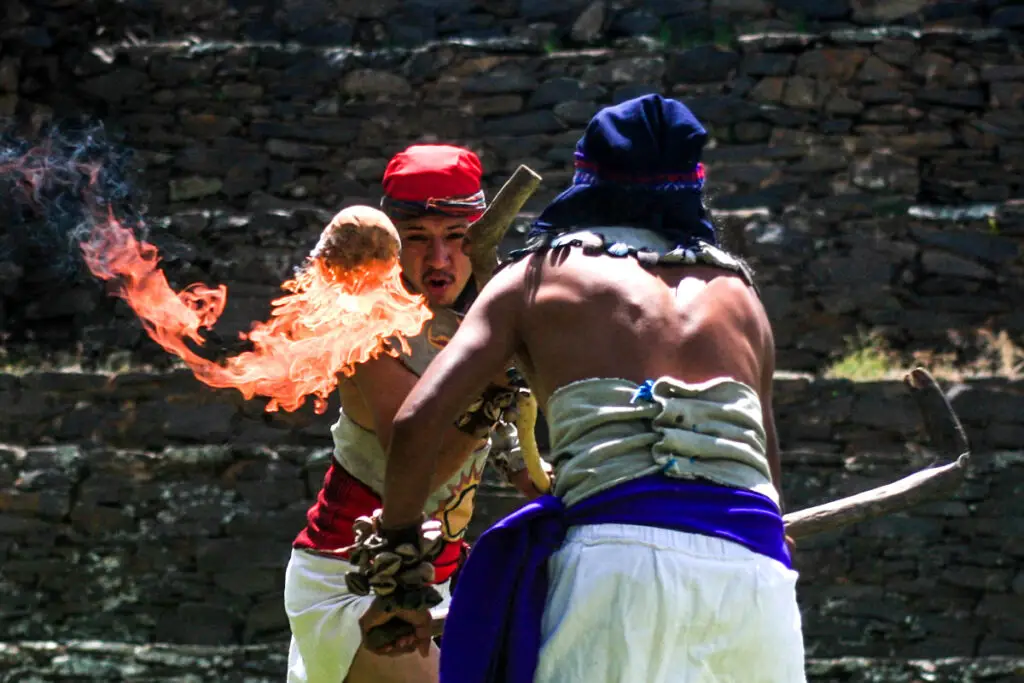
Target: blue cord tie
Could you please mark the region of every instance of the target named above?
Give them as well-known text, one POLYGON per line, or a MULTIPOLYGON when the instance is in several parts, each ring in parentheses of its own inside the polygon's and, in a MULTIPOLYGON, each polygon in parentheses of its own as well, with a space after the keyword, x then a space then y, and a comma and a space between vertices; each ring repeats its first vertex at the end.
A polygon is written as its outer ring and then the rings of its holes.
POLYGON ((631 397, 631 403, 636 403, 641 400, 652 401, 654 400, 652 390, 654 382, 653 380, 647 380, 641 384, 631 397))

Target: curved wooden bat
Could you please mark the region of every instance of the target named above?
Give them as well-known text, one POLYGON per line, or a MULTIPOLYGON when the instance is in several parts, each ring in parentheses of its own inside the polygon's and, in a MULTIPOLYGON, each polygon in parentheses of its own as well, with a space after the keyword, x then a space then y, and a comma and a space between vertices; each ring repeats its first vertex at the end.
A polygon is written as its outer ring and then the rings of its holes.
POLYGON ((541 176, 525 165, 520 165, 499 191, 480 218, 469 226, 467 234, 469 255, 478 289, 482 289, 491 278, 498 263, 498 249, 510 226, 527 201, 537 189, 541 181, 541 176))
MULTIPOLYGON (((498 262, 497 251, 510 226, 529 198, 539 186, 542 177, 525 165, 520 165, 499 191, 483 215, 468 230, 470 259, 478 288, 482 289, 492 277, 498 262)), ((551 480, 543 466, 539 447, 536 441, 535 428, 538 416, 538 405, 531 392, 522 392, 518 398, 518 417, 516 423, 519 443, 531 482, 542 494, 550 490, 551 480)))
POLYGON ((828 503, 788 514, 784 518, 788 536, 798 539, 899 511, 952 492, 963 482, 970 460, 970 449, 968 439, 960 421, 945 395, 932 376, 924 368, 916 368, 903 379, 909 387, 921 413, 929 439, 935 451, 951 461, 944 465, 925 469, 886 485, 828 503))

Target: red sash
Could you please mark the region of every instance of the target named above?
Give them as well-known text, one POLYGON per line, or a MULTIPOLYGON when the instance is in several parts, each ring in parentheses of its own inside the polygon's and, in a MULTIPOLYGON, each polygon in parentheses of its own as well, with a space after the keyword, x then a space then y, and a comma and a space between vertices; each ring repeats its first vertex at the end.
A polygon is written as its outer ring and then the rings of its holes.
MULTIPOLYGON (((297 535, 292 548, 315 551, 326 552, 354 544, 353 523, 357 517, 370 515, 383 505, 381 499, 369 488, 353 477, 332 458, 331 463, 316 501, 307 511, 307 526, 297 535)), ((442 583, 452 576, 458 568, 464 549, 468 549, 468 544, 461 540, 446 543, 440 555, 435 561, 435 583, 442 583)), ((347 559, 347 554, 339 554, 342 558, 347 559)))

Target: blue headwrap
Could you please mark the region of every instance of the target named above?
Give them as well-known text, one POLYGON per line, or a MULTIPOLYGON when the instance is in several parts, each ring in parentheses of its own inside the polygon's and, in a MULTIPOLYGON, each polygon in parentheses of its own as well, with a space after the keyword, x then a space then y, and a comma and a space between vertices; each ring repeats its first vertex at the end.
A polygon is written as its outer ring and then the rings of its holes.
POLYGON ((689 246, 700 240, 717 245, 716 233, 702 202, 704 175, 701 154, 708 137, 706 130, 687 107, 678 101, 651 94, 602 109, 592 119, 576 146, 574 179, 571 186, 552 201, 534 222, 529 238, 551 236, 573 230, 604 226, 627 226, 652 230, 681 246, 689 246))

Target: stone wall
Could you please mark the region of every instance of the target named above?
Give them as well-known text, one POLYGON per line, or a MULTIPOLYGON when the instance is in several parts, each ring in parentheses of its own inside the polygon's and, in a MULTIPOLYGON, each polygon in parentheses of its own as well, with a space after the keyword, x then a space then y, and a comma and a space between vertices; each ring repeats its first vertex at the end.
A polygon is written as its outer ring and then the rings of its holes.
MULTIPOLYGON (((325 217, 346 203, 377 203, 380 176, 389 155, 413 141, 442 140, 465 143, 482 154, 491 195, 517 164, 525 162, 544 174, 544 186, 527 208, 534 211, 570 181, 572 149, 586 121, 600 106, 651 90, 683 98, 703 119, 715 136, 707 152, 712 202, 732 244, 757 266, 780 341, 780 367, 817 371, 859 330, 879 329, 903 350, 951 349, 980 326, 1007 331, 1018 343, 1024 335, 1024 318, 1015 306, 1022 292, 1024 222, 1020 205, 1024 130, 1024 68, 1013 29, 915 29, 892 26, 881 29, 836 29, 821 33, 749 34, 683 48, 657 41, 575 51, 554 51, 543 43, 505 39, 480 45, 450 42, 374 51, 289 45, 190 41, 82 46, 59 53, 7 39, 0 46, 0 109, 36 124, 57 112, 86 111, 100 117, 139 153, 142 186, 149 195, 151 233, 176 287, 198 280, 230 285, 229 309, 219 331, 226 339, 266 312, 276 286, 309 249, 325 217)), ((89 280, 71 288, 45 289, 45 269, 8 261, 0 264, 0 313, 12 344, 34 343, 97 355, 120 349, 134 351, 137 361, 166 361, 120 305, 89 280)))
POLYGON ((95 46, 86 54, 41 57, 29 53, 8 55, 4 64, 5 107, 38 118, 53 114, 46 107, 90 112, 126 133, 128 145, 141 151, 149 172, 142 178, 154 209, 192 205, 258 206, 269 197, 312 199, 329 206, 374 198, 387 155, 415 140, 442 138, 469 144, 483 155, 491 188, 524 160, 545 173, 546 183, 534 207, 559 191, 571 175, 571 149, 590 116, 601 106, 652 90, 681 97, 706 121, 714 136, 707 161, 719 208, 783 207, 797 200, 852 195, 942 203, 1003 201, 1018 195, 1022 180, 1015 162, 1024 64, 1013 48, 1018 32, 993 29, 959 30, 891 28, 837 29, 826 33, 748 34, 724 42, 680 48, 660 43, 559 52, 529 42, 497 41, 478 46, 452 42, 381 51, 268 44, 186 41, 95 46))
MULTIPOLYGON (((111 683, 140 680, 173 682, 214 679, 226 683, 276 683, 284 678, 286 670, 286 654, 283 646, 211 647, 163 645, 157 646, 134 646, 107 642, 92 641, 61 644, 46 642, 0 643, 0 661, 14 677, 24 676, 33 681, 101 680, 111 683)), ((808 661, 807 674, 809 683, 858 683, 928 681, 932 683, 962 683, 966 681, 984 681, 992 683, 1013 683, 1020 680, 1024 659, 1013 657, 987 657, 972 659, 948 658, 938 662, 918 661, 893 661, 863 658, 812 659, 808 661)))
POLYGON ((53 44, 75 33, 105 37, 147 39, 197 35, 209 39, 263 41, 335 46, 359 45, 364 47, 413 46, 440 39, 483 40, 499 38, 539 39, 558 46, 582 46, 620 42, 647 36, 674 43, 721 37, 737 31, 800 30, 884 24, 932 27, 937 26, 1018 28, 1024 25, 1024 16, 1015 0, 745 0, 565 0, 555 3, 538 0, 244 0, 184 0, 177 2, 149 0, 109 3, 98 0, 35 0, 8 0, 6 20, 15 26, 3 37, 35 46, 53 44))
MULTIPOLYGON (((707 153, 712 205, 730 246, 753 263, 776 328, 780 368, 817 372, 859 331, 875 329, 904 351, 955 349, 980 326, 1024 339, 1024 316, 1016 304, 1023 294, 1024 62, 1019 51, 1024 5, 1014 0, 436 0, 181 0, 34 0, 7 0, 0 9, 0 118, 11 116, 29 133, 56 116, 91 114, 138 152, 138 183, 148 195, 149 233, 176 288, 198 281, 229 284, 229 306, 214 335, 217 344, 266 314, 279 284, 304 257, 330 214, 348 203, 375 203, 386 158, 412 141, 465 143, 483 156, 490 196, 518 163, 528 163, 546 178, 504 248, 518 246, 528 217, 569 182, 572 149, 589 117, 601 106, 649 91, 680 97, 701 116, 714 136, 707 153)), ((281 680, 287 629, 279 598, 288 549, 325 469, 334 404, 325 413, 265 414, 261 403, 200 386, 187 372, 39 372, 39 347, 109 368, 140 363, 166 368, 171 360, 147 339, 127 309, 88 278, 55 288, 43 267, 13 260, 0 243, 0 337, 11 374, 0 374, 0 463, 0 669, 37 680, 281 680)), ((977 454, 968 483, 951 499, 802 543, 797 557, 812 681, 1018 681, 1024 670, 1024 515, 1024 383, 975 379, 949 388, 977 454), (932 663, 869 659, 890 658, 952 658, 932 663)), ((788 504, 797 509, 881 484, 929 463, 914 408, 899 384, 811 380, 786 375, 775 382, 788 504)), ((486 472, 471 536, 522 501, 486 472)))
MULTIPOLYGON (((148 449, 209 444, 255 444, 329 447, 328 429, 336 420, 338 406, 335 394, 322 415, 317 415, 309 403, 296 412, 264 413, 265 399, 246 400, 235 390, 213 390, 194 379, 187 370, 158 374, 139 371, 111 374, 64 372, 32 372, 21 376, 0 373, 0 442, 30 445, 65 443, 148 449)), ((923 437, 914 404, 900 381, 854 382, 842 380, 816 380, 794 375, 779 375, 774 385, 778 432, 786 449, 833 453, 893 447, 923 437)), ((986 452, 1019 448, 1024 442, 1024 384, 1020 381, 981 379, 951 385, 949 392, 975 449, 986 452)), ((539 439, 546 444, 545 425, 538 426, 539 439)))
MULTIPOLYGON (((261 415, 230 392, 211 392, 183 375, 160 377, 137 374, 114 377, 36 374, 0 381, 0 440, 23 445, 0 447, 0 591, 4 596, 0 641, 102 639, 128 643, 166 642, 216 644, 276 642, 287 635, 280 590, 290 545, 319 486, 329 453, 328 416, 261 415)), ((969 481, 951 499, 803 542, 797 559, 809 654, 818 658, 851 655, 915 658, 1024 653, 1024 520, 1018 503, 1024 490, 1024 456, 1019 449, 1024 431, 1024 383, 981 381, 949 388, 977 453, 969 481)), ((787 504, 795 510, 885 483, 929 464, 918 419, 902 384, 832 382, 780 378, 776 385, 787 504)), ((478 512, 469 536, 522 503, 488 471, 478 495, 478 512)))
MULTIPOLYGON (((74 680, 101 680, 111 683, 140 680, 173 682, 214 679, 226 683, 276 683, 284 678, 287 664, 284 646, 210 647, 162 645, 158 646, 135 646, 106 642, 91 641, 63 644, 48 642, 0 643, 0 663, 15 677, 23 676, 40 683, 74 680)), ((966 681, 985 681, 991 683, 1013 683, 1019 681, 1024 659, 1013 657, 987 657, 972 659, 948 658, 938 662, 918 661, 892 661, 863 658, 812 659, 808 661, 807 674, 809 683, 858 683, 928 681, 932 683, 962 683, 966 681)))

